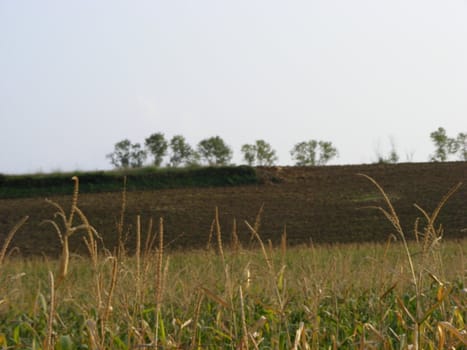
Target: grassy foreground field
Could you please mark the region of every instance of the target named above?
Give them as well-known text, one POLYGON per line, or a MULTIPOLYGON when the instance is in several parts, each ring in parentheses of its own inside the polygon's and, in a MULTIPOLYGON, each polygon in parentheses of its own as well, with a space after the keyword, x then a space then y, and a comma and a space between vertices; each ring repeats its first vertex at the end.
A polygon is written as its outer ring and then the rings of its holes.
MULTIPOLYGON (((372 203, 379 222, 391 228, 384 243, 337 244, 307 244, 288 246, 290 226, 283 227, 276 244, 259 233, 267 222, 260 214, 242 222, 249 232, 248 249, 242 248, 237 223, 225 230, 216 209, 207 240, 203 240, 204 249, 167 250, 172 238, 166 235, 169 225, 163 221, 142 220, 140 216, 135 217, 131 246, 125 238, 125 214, 116 219, 116 235, 119 239, 115 249, 106 250, 105 238, 96 231, 82 210, 77 190, 66 206, 49 200, 48 204, 59 214, 46 223, 59 234, 59 259, 35 256, 25 259, 5 255, 10 239, 26 219, 11 227, 0 252, 0 344, 3 348, 62 349, 414 349, 460 349, 466 347, 467 291, 466 238, 445 241, 444 228, 438 224, 443 212, 462 190, 459 186, 447 189, 429 211, 417 206, 418 217, 407 230, 393 205, 404 195, 397 192, 385 192, 370 178, 361 177, 373 190, 351 198, 357 202, 372 203), (82 229, 86 252, 80 255, 69 255, 74 243, 69 239, 78 235, 82 229)), ((268 175, 273 183, 278 182, 276 170, 268 175)), ((465 214, 465 199, 458 206, 465 214)), ((345 230, 345 222, 341 222, 341 230, 345 230)))
POLYGON ((465 264, 467 240, 442 244, 425 252, 415 243, 409 246, 414 258, 416 285, 402 244, 354 244, 280 249, 230 250, 220 253, 218 247, 210 251, 179 252, 162 255, 156 251, 136 257, 98 256, 95 261, 85 257, 72 257, 67 277, 59 282, 58 261, 36 257, 26 260, 10 260, 0 269, 0 348, 9 349, 460 349, 467 344, 465 325, 467 306, 465 264))

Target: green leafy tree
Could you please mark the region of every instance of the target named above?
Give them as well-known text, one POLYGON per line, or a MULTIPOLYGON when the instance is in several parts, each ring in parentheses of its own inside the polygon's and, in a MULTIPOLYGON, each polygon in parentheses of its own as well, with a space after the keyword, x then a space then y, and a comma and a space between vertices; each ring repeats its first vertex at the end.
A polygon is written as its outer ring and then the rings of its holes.
POLYGON ((446 134, 446 130, 440 126, 438 129, 430 134, 430 136, 435 146, 435 153, 431 157, 431 161, 446 161, 448 156, 450 140, 446 134))
POLYGON ((467 134, 462 132, 457 135, 457 137, 456 142, 458 147, 459 159, 465 161, 467 161, 467 134))
POLYGON ((133 168, 139 168, 143 166, 143 164, 147 157, 147 153, 142 147, 140 143, 136 143, 131 145, 130 160, 130 166, 133 168))
POLYGON ((293 148, 290 153, 292 158, 295 162, 295 165, 299 166, 303 166, 316 165, 316 156, 317 150, 316 150, 318 143, 316 140, 312 140, 308 141, 304 141, 296 144, 293 148))
POLYGON ((256 150, 256 161, 259 166, 272 166, 277 161, 276 150, 272 149, 271 145, 263 140, 257 140, 255 144, 256 150))
POLYGON ((168 143, 165 138, 163 133, 154 133, 145 139, 145 145, 147 150, 152 154, 153 158, 153 164, 158 167, 162 164, 163 157, 167 155, 168 143))
POLYGON ((231 161, 232 157, 232 151, 230 147, 219 136, 215 136, 203 140, 199 142, 197 148, 199 156, 204 160, 210 165, 227 165, 231 161))
POLYGON ((248 165, 268 166, 272 166, 277 160, 276 151, 272 149, 271 145, 263 140, 256 140, 254 144, 244 144, 241 149, 244 159, 248 165))
POLYGON ((147 155, 145 151, 141 147, 140 143, 132 144, 129 139, 125 139, 118 142, 114 145, 114 152, 110 153, 106 157, 110 159, 111 164, 117 168, 141 167, 142 166, 147 155))
POLYGON ((448 137, 444 128, 440 127, 438 129, 430 134, 430 136, 435 146, 435 153, 429 157, 431 161, 444 161, 448 160, 449 155, 453 155, 459 152, 459 158, 462 160, 466 160, 466 133, 459 133, 456 138, 452 138, 448 137))
POLYGON ((323 165, 327 164, 330 160, 338 156, 338 152, 336 148, 332 145, 332 142, 326 141, 320 141, 318 142, 319 148, 319 154, 318 165, 323 165))
POLYGON ((336 148, 332 144, 331 142, 323 141, 310 140, 308 141, 304 141, 297 144, 294 147, 290 152, 292 157, 295 161, 297 166, 307 166, 324 165, 329 162, 332 158, 336 157, 338 153, 336 148))
POLYGON ((256 160, 256 149, 255 145, 248 144, 244 144, 241 148, 241 151, 243 154, 244 159, 249 166, 255 165, 254 164, 256 160))
POLYGON ((171 156, 170 157, 170 165, 173 167, 177 167, 182 165, 186 166, 197 165, 199 162, 199 156, 192 148, 187 142, 185 138, 181 135, 174 135, 170 141, 171 156))
POLYGON ((110 153, 105 157, 109 158, 112 165, 117 168, 128 168, 130 165, 131 142, 127 139, 117 142, 114 146, 114 152, 110 153))

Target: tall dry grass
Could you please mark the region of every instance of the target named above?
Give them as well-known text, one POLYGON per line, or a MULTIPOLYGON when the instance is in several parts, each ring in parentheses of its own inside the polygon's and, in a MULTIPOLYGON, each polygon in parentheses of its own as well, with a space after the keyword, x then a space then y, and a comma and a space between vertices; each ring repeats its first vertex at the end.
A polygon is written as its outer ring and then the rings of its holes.
POLYGON ((244 222, 259 249, 244 249, 235 241, 236 221, 233 225, 231 250, 225 242, 217 208, 215 214, 209 240, 216 234, 216 250, 166 251, 163 219, 155 229, 151 217, 144 228, 141 217, 136 218, 136 250, 134 256, 127 256, 124 244, 122 218, 117 231, 121 238, 118 249, 112 252, 107 249, 78 206, 77 179, 70 214, 54 203, 61 225, 50 220, 64 246, 66 237, 81 229, 87 232, 83 237, 89 252, 89 257, 74 256, 64 249, 59 261, 42 258, 27 260, 8 259, 0 271, 0 348, 60 349, 339 349, 458 349, 467 345, 465 326, 467 304, 465 258, 467 240, 444 242, 442 229, 436 222, 438 214, 455 189, 448 192, 431 214, 420 208, 422 219, 415 220, 413 240, 399 222, 396 211, 383 189, 375 180, 367 177, 380 191, 386 202, 387 208, 376 207, 394 225, 395 233, 385 244, 350 244, 287 246, 287 228, 282 231, 281 245, 277 247, 263 241, 259 233, 261 214, 260 210, 253 225, 244 222), (51 272, 58 265, 59 284, 51 272), (81 221, 77 224, 72 218, 76 215, 81 221))

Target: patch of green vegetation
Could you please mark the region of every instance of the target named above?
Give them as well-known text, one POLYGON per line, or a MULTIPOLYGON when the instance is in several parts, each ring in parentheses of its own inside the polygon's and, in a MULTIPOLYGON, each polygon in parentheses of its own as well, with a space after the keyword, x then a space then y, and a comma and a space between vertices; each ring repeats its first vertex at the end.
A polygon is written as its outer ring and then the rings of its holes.
MULTIPOLYGON (((372 192, 371 193, 367 193, 356 196, 351 199, 352 202, 357 203, 363 203, 376 202, 380 203, 384 201, 384 199, 379 192, 372 192)), ((396 201, 400 199, 400 196, 395 194, 389 194, 391 193, 387 194, 389 199, 392 201, 396 201)))
POLYGON ((152 167, 113 171, 79 172, 24 175, 0 175, 0 198, 14 198, 44 196, 71 194, 71 177, 76 176, 80 178, 80 193, 110 192, 121 191, 124 177, 127 176, 127 190, 131 191, 138 190, 168 189, 175 188, 232 186, 254 184, 259 182, 255 169, 248 166, 239 166, 237 167, 207 167, 185 168, 165 168, 161 169, 152 167))

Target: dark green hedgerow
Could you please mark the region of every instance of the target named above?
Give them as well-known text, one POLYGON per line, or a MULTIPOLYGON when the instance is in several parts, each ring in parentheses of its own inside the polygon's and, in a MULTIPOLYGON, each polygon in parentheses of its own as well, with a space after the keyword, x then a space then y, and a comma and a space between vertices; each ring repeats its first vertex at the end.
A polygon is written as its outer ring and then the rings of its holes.
POLYGON ((159 169, 150 167, 123 171, 108 171, 63 173, 24 175, 0 175, 0 198, 14 198, 70 194, 72 176, 78 176, 80 181, 80 193, 86 193, 122 191, 123 176, 127 176, 127 191, 138 190, 162 189, 196 187, 206 187, 229 186, 255 184, 259 181, 254 168, 246 166, 230 167, 169 168, 159 169))

